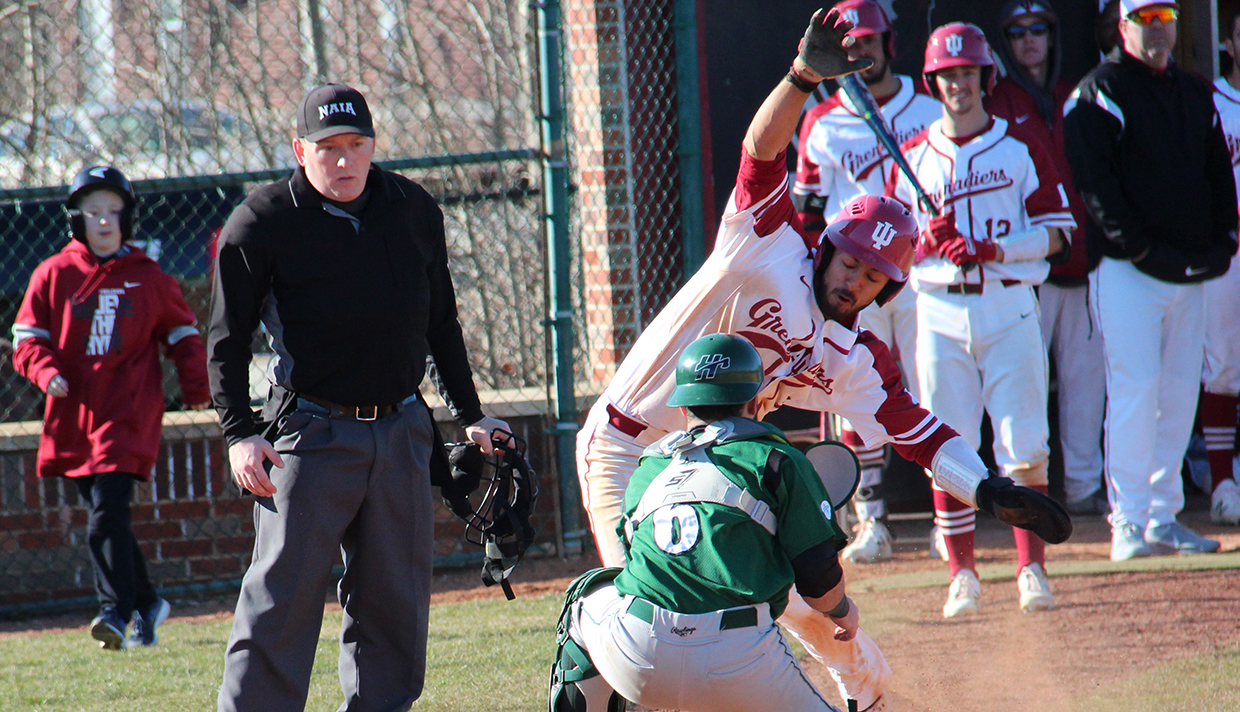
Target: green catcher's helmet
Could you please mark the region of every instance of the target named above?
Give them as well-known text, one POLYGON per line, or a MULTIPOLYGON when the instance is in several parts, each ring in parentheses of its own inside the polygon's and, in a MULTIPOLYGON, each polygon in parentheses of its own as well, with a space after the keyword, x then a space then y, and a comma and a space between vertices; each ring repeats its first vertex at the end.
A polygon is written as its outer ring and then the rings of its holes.
POLYGON ((763 364, 757 351, 747 339, 733 334, 712 334, 698 339, 687 346, 681 354, 676 369, 676 388, 667 403, 671 407, 709 405, 731 405, 747 403, 755 397, 761 388, 763 379, 763 364))

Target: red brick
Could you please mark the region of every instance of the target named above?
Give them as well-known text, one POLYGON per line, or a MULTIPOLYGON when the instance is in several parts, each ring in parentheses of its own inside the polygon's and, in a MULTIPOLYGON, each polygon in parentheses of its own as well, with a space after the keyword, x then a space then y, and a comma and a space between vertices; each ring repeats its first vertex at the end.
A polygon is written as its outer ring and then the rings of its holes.
POLYGON ((211 559, 198 559, 190 562, 190 572, 192 577, 212 577, 238 574, 242 573, 242 564, 236 557, 226 557, 211 559))
POLYGON ((247 497, 230 498, 218 499, 212 503, 212 512, 215 516, 219 516, 223 514, 252 514, 254 499, 247 497))
POLYGON ((0 594, 0 605, 14 605, 25 604, 44 601, 48 600, 48 592, 42 591, 23 591, 3 594, 0 594))
POLYGON ((179 522, 163 521, 153 521, 141 523, 135 523, 132 528, 135 536, 139 541, 144 541, 166 539, 180 539, 183 535, 182 528, 179 522))
POLYGON ((22 530, 40 529, 42 526, 41 516, 37 513, 30 513, 7 515, 0 515, 0 530, 11 532, 22 530))
POLYGON ((212 539, 181 539, 160 542, 160 551, 164 560, 208 555, 212 553, 212 539))
POLYGON ((208 518, 211 513, 211 502, 204 500, 187 500, 161 504, 159 508, 161 517, 170 520, 194 518, 208 518))
POLYGON ((255 539, 251 536, 237 536, 235 537, 219 537, 214 539, 215 549, 217 553, 224 554, 244 554, 252 551, 255 539))
POLYGON ((55 533, 43 532, 30 532, 17 535, 20 547, 25 550, 58 548, 65 545, 66 541, 61 535, 55 533))

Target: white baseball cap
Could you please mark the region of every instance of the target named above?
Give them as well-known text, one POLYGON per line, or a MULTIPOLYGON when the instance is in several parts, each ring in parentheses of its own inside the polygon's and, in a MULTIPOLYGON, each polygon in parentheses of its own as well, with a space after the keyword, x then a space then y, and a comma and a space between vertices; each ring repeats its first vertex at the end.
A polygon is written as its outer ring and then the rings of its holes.
POLYGON ((1176 2, 1168 2, 1165 0, 1120 0, 1120 13, 1123 18, 1136 11, 1149 6, 1158 5, 1166 5, 1174 7, 1178 9, 1180 5, 1176 2))

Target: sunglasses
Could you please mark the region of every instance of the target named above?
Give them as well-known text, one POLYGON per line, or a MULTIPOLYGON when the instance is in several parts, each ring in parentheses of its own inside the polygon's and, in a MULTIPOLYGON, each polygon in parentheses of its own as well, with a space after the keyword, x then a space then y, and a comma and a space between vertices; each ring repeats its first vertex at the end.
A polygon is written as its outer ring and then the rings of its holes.
POLYGON ((1156 20, 1163 24, 1168 24, 1177 20, 1179 13, 1178 9, 1171 7, 1146 7, 1138 10, 1128 15, 1127 19, 1132 22, 1139 25, 1150 25, 1156 20))
POLYGON ((1036 37, 1041 37, 1046 36, 1049 32, 1049 27, 1047 23, 1043 22, 1038 22, 1025 26, 1015 25, 1006 29, 1006 36, 1012 40, 1020 40, 1027 34, 1036 37))

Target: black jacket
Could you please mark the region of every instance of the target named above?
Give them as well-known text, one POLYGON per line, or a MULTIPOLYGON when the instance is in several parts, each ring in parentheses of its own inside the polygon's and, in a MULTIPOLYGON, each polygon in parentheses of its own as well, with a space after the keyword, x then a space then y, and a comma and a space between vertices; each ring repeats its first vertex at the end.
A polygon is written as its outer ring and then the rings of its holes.
POLYGON ((1132 260, 1138 269, 1163 281, 1179 283, 1200 282, 1223 274, 1236 251, 1237 207, 1230 155, 1208 84, 1172 63, 1166 72, 1157 73, 1119 47, 1083 79, 1065 106, 1065 141, 1074 181, 1092 219, 1086 231, 1092 267, 1104 256, 1132 260))
POLYGON ((482 418, 461 331, 446 253, 442 213, 429 193, 407 178, 372 167, 366 181, 370 198, 358 216, 360 225, 322 198, 299 167, 289 178, 258 189, 233 211, 219 237, 208 343, 209 377, 224 433, 229 443, 259 433, 250 404, 248 381, 252 336, 262 320, 274 350, 272 373, 280 389, 345 405, 398 404, 416 392, 426 372, 427 355, 433 357, 439 378, 462 426, 482 418))

